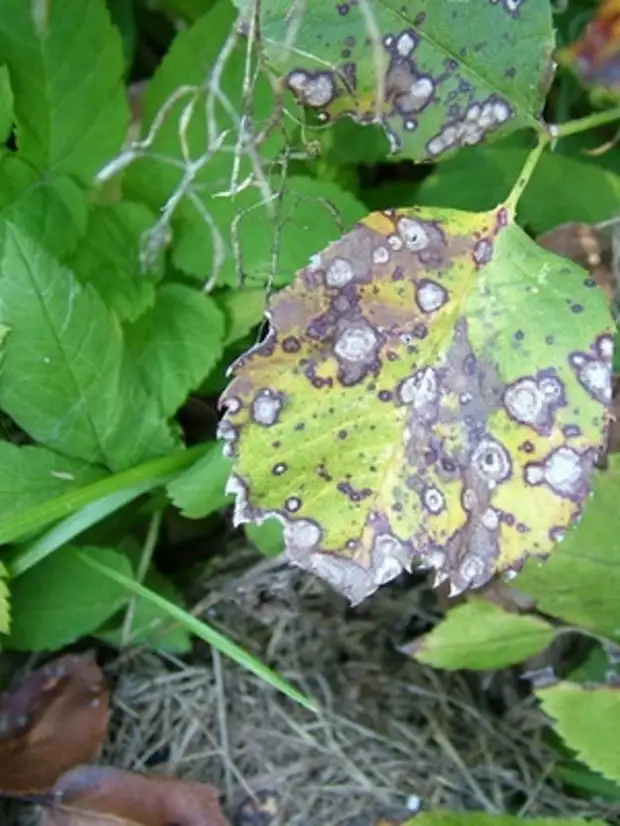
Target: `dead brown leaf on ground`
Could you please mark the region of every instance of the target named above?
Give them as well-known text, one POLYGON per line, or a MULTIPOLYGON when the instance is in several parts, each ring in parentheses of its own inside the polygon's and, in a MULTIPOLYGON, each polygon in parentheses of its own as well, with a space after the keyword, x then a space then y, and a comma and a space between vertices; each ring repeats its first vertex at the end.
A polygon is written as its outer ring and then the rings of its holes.
POLYGON ((93 759, 99 750, 107 731, 109 694, 103 674, 90 654, 63 656, 35 671, 0 695, 0 792, 14 794, 31 794, 48 790, 67 769, 93 759))
POLYGON ((146 775, 110 767, 94 766, 79 766, 63 775, 53 789, 54 804, 43 809, 40 826, 132 826, 230 826, 222 811, 217 789, 205 783, 182 781, 156 775, 146 775))

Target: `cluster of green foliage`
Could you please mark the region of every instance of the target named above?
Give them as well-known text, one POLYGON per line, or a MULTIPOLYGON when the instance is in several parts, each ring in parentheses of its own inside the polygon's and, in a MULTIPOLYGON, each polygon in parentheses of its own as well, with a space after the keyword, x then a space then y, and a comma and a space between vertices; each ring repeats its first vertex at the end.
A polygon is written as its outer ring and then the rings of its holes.
MULTIPOLYGON (((4 0, 0 26, 0 400, 4 438, 0 442, 0 639, 5 650, 50 651, 91 634, 112 645, 145 642, 180 653, 188 651, 192 634, 202 638, 310 708, 314 703, 218 632, 187 613, 180 590, 152 562, 164 521, 173 512, 187 520, 205 520, 233 503, 225 487, 234 463, 216 439, 216 398, 227 387, 226 368, 257 340, 270 293, 291 283, 309 258, 356 225, 371 210, 414 207, 478 212, 518 205, 523 239, 569 221, 599 222, 613 218, 620 202, 620 158, 617 152, 585 154, 604 140, 595 128, 620 118, 617 110, 592 111, 609 99, 586 92, 569 71, 548 75, 552 45, 571 43, 596 12, 594 1, 582 0, 553 16, 551 2, 453 4, 416 0, 406 2, 408 26, 427 14, 472 14, 472 25, 451 28, 481 42, 485 76, 471 68, 471 84, 482 94, 503 93, 516 114, 476 146, 456 147, 433 166, 419 165, 449 110, 420 117, 414 129, 391 116, 365 126, 345 116, 351 105, 344 90, 319 113, 304 108, 299 80, 339 61, 345 17, 358 14, 348 56, 357 68, 358 118, 370 120, 377 102, 376 36, 388 38, 399 19, 392 2, 317 4, 313 26, 299 27, 299 53, 290 52, 283 3, 263 2, 259 21, 252 2, 224 0, 60 0, 50 4, 4 0), (147 28, 163 54, 132 117, 128 96, 147 28), (200 397, 209 414, 192 435, 183 414, 200 397), (546 121, 561 123, 554 148, 538 116, 546 98, 546 121), (508 34, 500 45, 485 39, 501 18, 508 34), (179 622, 174 630, 152 637, 165 618, 179 622), (529 28, 526 39, 509 35, 520 24, 529 28), (540 138, 532 156, 532 131, 540 138)), ((581 520, 543 567, 528 562, 513 584, 536 604, 530 613, 505 610, 479 596, 453 608, 443 623, 415 644, 415 657, 438 668, 487 670, 522 663, 570 631, 589 639, 588 656, 536 694, 570 751, 595 771, 568 763, 565 780, 595 793, 618 797, 620 704, 612 647, 620 641, 617 571, 620 552, 615 504, 620 486, 620 461, 613 455, 594 480, 594 495, 581 520)), ((565 334, 580 342, 603 332, 610 314, 599 295, 597 309, 573 319, 565 334)), ((279 554, 285 546, 279 522, 243 525, 248 539, 266 554, 279 554)), ((250 476, 271 460, 248 435, 241 461, 250 476)), ((424 59, 440 74, 447 50, 431 39, 424 59)), ((554 312, 551 293, 536 296, 539 323, 554 312)), ((560 261, 541 251, 537 263, 560 261)), ((524 367, 536 371, 536 353, 524 367)))

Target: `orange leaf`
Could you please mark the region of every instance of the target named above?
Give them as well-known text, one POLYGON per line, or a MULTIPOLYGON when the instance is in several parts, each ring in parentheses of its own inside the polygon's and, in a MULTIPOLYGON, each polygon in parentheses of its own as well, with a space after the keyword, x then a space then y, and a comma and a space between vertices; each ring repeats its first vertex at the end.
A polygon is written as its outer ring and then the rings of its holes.
POLYGON ((230 826, 220 807, 218 790, 208 784, 182 781, 154 775, 146 775, 109 767, 81 766, 70 771, 60 779, 52 791, 54 803, 43 810, 41 826, 173 826, 230 826))
POLYGON ((30 794, 48 790, 67 769, 92 759, 100 748, 108 723, 108 691, 103 674, 90 654, 64 656, 35 671, 0 695, 0 791, 12 794, 30 794))
POLYGON ((599 84, 614 91, 620 90, 620 2, 616 0, 601 0, 596 17, 588 26, 582 37, 559 55, 559 60, 573 65, 578 75, 588 84, 599 84))

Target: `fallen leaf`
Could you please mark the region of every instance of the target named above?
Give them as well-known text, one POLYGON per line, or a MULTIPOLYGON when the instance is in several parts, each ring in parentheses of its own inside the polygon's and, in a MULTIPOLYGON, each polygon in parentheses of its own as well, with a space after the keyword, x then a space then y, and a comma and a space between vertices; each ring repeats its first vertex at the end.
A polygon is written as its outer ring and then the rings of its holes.
POLYGON ((103 674, 90 654, 64 656, 35 671, 0 695, 0 791, 19 795, 49 790, 64 772, 76 765, 91 760, 100 748, 108 723, 108 691, 103 674))
POLYGON ((613 299, 613 283, 611 267, 611 243, 607 235, 601 230, 586 223, 578 222, 569 222, 560 225, 549 231, 538 236, 536 240, 543 247, 573 261, 589 271, 590 275, 603 290, 610 301, 613 299))
POLYGON ((218 790, 211 785, 137 773, 109 767, 95 766, 79 766, 63 775, 52 789, 53 803, 42 810, 41 826, 122 826, 230 826, 220 807, 218 790))

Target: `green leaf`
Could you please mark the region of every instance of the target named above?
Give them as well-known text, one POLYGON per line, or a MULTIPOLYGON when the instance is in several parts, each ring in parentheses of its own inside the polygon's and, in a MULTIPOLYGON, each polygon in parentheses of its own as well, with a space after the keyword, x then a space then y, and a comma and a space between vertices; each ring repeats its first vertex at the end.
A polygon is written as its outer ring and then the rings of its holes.
POLYGON ((483 670, 498 669, 521 662, 539 653, 551 643, 555 634, 553 627, 547 623, 534 617, 509 613, 498 606, 483 599, 470 598, 467 603, 452 608, 444 619, 431 632, 424 635, 407 648, 406 652, 412 654, 419 661, 438 668, 483 670))
MULTIPOLYGON (((175 625, 171 630, 162 634, 160 629, 171 624, 169 617, 159 606, 145 599, 136 598, 130 629, 131 633, 126 641, 127 645, 136 645, 147 644, 152 649, 182 654, 191 650, 190 636, 184 627, 175 625)), ((184 601, 181 594, 170 581, 151 567, 143 585, 177 607, 184 607, 184 601)), ((97 636, 110 645, 119 647, 122 643, 125 613, 123 611, 119 622, 114 628, 100 631, 97 636)))
POLYGON ((151 7, 159 9, 175 20, 180 18, 191 24, 204 14, 212 9, 217 0, 152 0, 151 7))
POLYGON ((155 284, 152 275, 140 271, 140 244, 143 233, 147 232, 155 220, 152 213, 144 205, 127 201, 110 205, 94 206, 91 211, 85 236, 70 261, 70 266, 82 284, 90 283, 102 297, 108 309, 114 310, 121 320, 134 321, 155 303, 155 284))
POLYGON ((542 567, 533 560, 528 562, 515 582, 515 587, 529 594, 536 600, 538 609, 542 612, 562 619, 566 623, 620 640, 620 606, 618 600, 620 585, 620 537, 617 530, 617 515, 620 492, 620 455, 611 455, 609 459, 609 469, 595 473, 593 497, 585 506, 582 521, 570 530, 557 553, 542 567))
MULTIPOLYGON (((604 168, 580 161, 558 152, 548 152, 543 155, 519 204, 520 221, 537 234, 546 231, 564 222, 575 221, 595 223, 615 216, 620 195, 620 176, 604 168)), ((419 204, 476 210, 490 209, 507 196, 527 155, 528 150, 481 147, 471 150, 440 165, 412 192, 402 186, 400 199, 393 191, 381 198, 391 197, 392 203, 400 201, 402 205, 419 204)))
POLYGON ((51 650, 63 647, 84 636, 92 633, 127 601, 127 592, 123 587, 83 565, 79 553, 86 553, 121 574, 131 576, 131 565, 124 555, 112 550, 101 548, 78 549, 66 546, 11 583, 12 613, 13 617, 7 647, 19 650, 51 650))
POLYGON ((109 11, 112 22, 118 29, 120 33, 123 47, 124 60, 126 65, 126 71, 129 72, 133 65, 137 39, 136 14, 136 10, 133 3, 122 0, 106 0, 106 4, 109 11))
MULTIPOLYGON (((366 7, 351 3, 334 4, 331 0, 321 0, 292 14, 290 6, 277 0, 261 2, 259 27, 262 48, 271 66, 283 77, 300 102, 314 110, 322 123, 344 116, 382 124, 394 150, 417 160, 441 160, 455 149, 528 126, 535 126, 553 76, 551 57, 554 44, 551 9, 547 3, 520 3, 515 11, 504 3, 445 3, 426 0, 381 0, 366 7)), ((253 8, 252 0, 236 0, 249 18, 253 8)))
POLYGON ((560 765, 555 768, 553 775, 563 786, 579 790, 586 798, 604 798, 616 802, 620 802, 620 785, 616 784, 576 763, 566 766, 560 765))
POLYGON ((591 819, 586 819, 570 817, 560 818, 553 818, 537 817, 531 818, 518 815, 496 814, 474 811, 457 811, 438 810, 430 812, 421 812, 411 819, 406 821, 402 826, 606 826, 603 820, 591 819))
MULTIPOLYGON (((40 531, 61 520, 65 520, 39 539, 36 544, 50 542, 46 549, 60 547, 53 544, 60 534, 75 536, 142 494, 164 485, 175 475, 191 465, 204 451, 203 445, 181 449, 85 486, 32 507, 12 513, 0 522, 0 544, 22 540, 36 531, 40 531), (50 533, 54 533, 54 537, 49 541, 50 533)), ((19 566, 22 571, 28 568, 29 564, 19 566)), ((14 564, 10 569, 15 576, 14 564)), ((34 564, 39 561, 35 554, 34 564)))
MULTIPOLYGON (((227 257, 218 283, 236 284, 239 277, 250 286, 260 285, 279 286, 290 283, 295 273, 318 247, 334 240, 347 228, 363 217, 366 211, 362 204, 335 184, 300 176, 288 176, 282 196, 276 203, 277 215, 275 221, 269 217, 255 190, 247 190, 233 199, 220 199, 209 203, 209 210, 217 217, 220 228, 226 228, 237 218, 236 254, 240 257, 238 261, 234 260, 231 234, 224 239, 227 244, 227 257)), ((205 221, 195 212, 180 229, 173 256, 175 264, 186 273, 205 279, 209 273, 210 259, 205 256, 205 221)))
POLYGON ((225 324, 223 316, 214 300, 198 290, 179 284, 166 284, 158 290, 154 307, 127 330, 128 346, 149 395, 159 401, 163 416, 170 417, 186 399, 189 392, 197 388, 217 362, 223 351, 225 324))
POLYGON ((611 384, 614 324, 604 295, 580 267, 535 245, 503 205, 486 214, 419 208, 373 213, 311 261, 290 286, 271 298, 269 312, 270 330, 264 342, 238 359, 221 403, 228 408, 219 428, 235 466, 227 489, 236 495, 235 525, 277 517, 283 524, 287 554, 294 563, 318 574, 356 603, 415 563, 437 570, 437 581, 449 580, 453 594, 484 585, 495 573, 519 566, 527 555, 549 553, 574 519, 589 492, 592 470, 605 439, 611 384))
POLYGON ((0 440, 0 514, 3 519, 14 513, 34 506, 70 492, 104 477, 105 473, 96 466, 60 455, 40 446, 18 446, 0 440))
POLYGON ((85 190, 67 175, 52 173, 41 176, 16 154, 8 153, 0 158, 0 210, 3 223, 12 223, 20 227, 53 255, 61 259, 71 253, 86 230, 89 205, 85 190))
POLYGON ((220 444, 214 442, 197 462, 168 484, 167 489, 168 494, 173 503, 188 519, 200 519, 227 505, 231 502, 231 497, 225 493, 226 482, 230 474, 231 466, 231 461, 222 455, 222 449, 220 444))
POLYGON ((123 68, 122 47, 118 31, 112 26, 104 0, 89 0, 85 3, 74 0, 56 0, 52 3, 39 1, 26 3, 21 0, 4 0, 0 20, 0 60, 8 66, 14 97, 20 155, 40 172, 49 171, 72 174, 86 181, 113 155, 120 150, 128 120, 128 107, 122 82, 123 68))
POLYGON ((10 614, 9 591, 5 581, 7 573, 6 569, 0 562, 0 634, 6 634, 9 632, 10 622, 10 614))
POLYGON ((13 128, 14 116, 13 104, 14 104, 13 96, 8 68, 0 65, 0 144, 5 143, 9 137, 13 128))
POLYGON ((5 347, 4 368, 0 376, 0 407, 35 440, 61 453, 116 469, 133 465, 146 458, 167 452, 174 445, 166 424, 161 418, 155 401, 147 396, 124 352, 122 332, 115 316, 108 311, 92 287, 79 285, 71 272, 60 265, 16 227, 9 227, 0 264, 0 323, 12 328, 5 347))
MULTIPOLYGON (((224 45, 238 18, 229 0, 222 0, 192 26, 178 35, 149 85, 144 100, 142 134, 147 134, 157 114, 171 97, 194 83, 198 92, 187 94, 171 105, 151 147, 150 157, 138 158, 124 173, 123 186, 126 194, 158 210, 172 197, 191 163, 183 154, 179 131, 182 124, 189 157, 196 166, 192 184, 179 204, 173 220, 174 240, 173 259, 176 267, 201 279, 235 284, 234 220, 242 211, 251 210, 241 231, 246 240, 261 232, 267 215, 263 194, 256 187, 246 187, 236 197, 222 196, 236 181, 239 186, 254 169, 246 149, 236 153, 240 118, 244 110, 243 88, 247 51, 242 39, 236 44, 223 67, 219 85, 220 94, 229 101, 226 109, 217 98, 214 108, 217 129, 209 133, 211 95, 204 88, 224 45), (207 148, 218 141, 217 151, 209 152, 207 148)), ((258 133, 271 116, 276 104, 274 91, 263 73, 252 64, 252 131, 258 133)), ((272 136, 257 150, 262 157, 273 157, 283 146, 282 137, 272 136)), ((243 264, 251 272, 257 262, 249 260, 243 264)), ((268 194, 275 198, 278 190, 272 187, 268 194)), ((264 242, 269 246, 273 236, 264 242)))
POLYGON ((585 657, 580 661, 576 667, 570 669, 567 675, 570 682, 587 683, 602 683, 620 677, 620 663, 613 662, 602 644, 596 642, 590 649, 585 657))
POLYGON ((284 549, 283 527, 276 519, 270 519, 259 525, 255 524, 249 524, 245 526, 245 533, 248 538, 258 549, 263 554, 267 556, 275 556, 281 553, 284 549))
POLYGON ((255 289, 244 288, 235 290, 229 289, 219 290, 212 294, 224 315, 226 323, 226 334, 223 346, 227 347, 245 336, 263 320, 267 297, 265 289, 261 288, 255 289))
POLYGON ((620 737, 620 689, 616 686, 589 686, 566 682, 560 682, 553 686, 537 690, 536 694, 545 712, 554 720, 553 727, 566 743, 587 766, 599 772, 609 779, 620 783, 620 756, 618 752, 618 744, 620 737))

